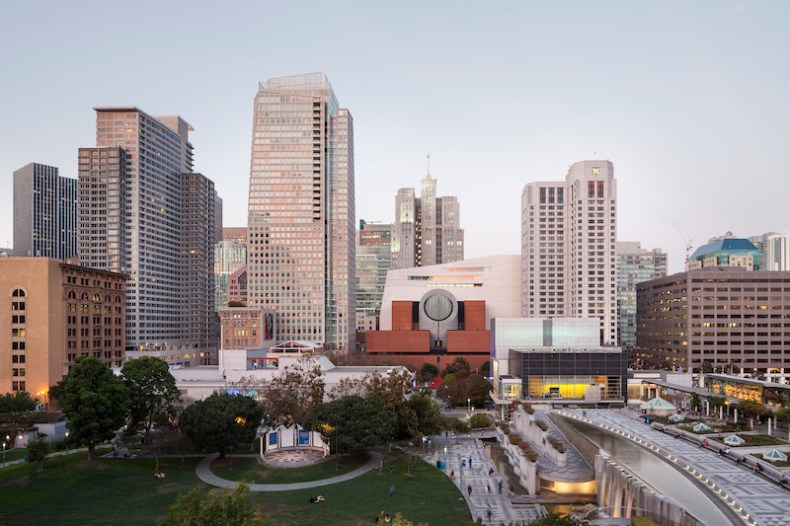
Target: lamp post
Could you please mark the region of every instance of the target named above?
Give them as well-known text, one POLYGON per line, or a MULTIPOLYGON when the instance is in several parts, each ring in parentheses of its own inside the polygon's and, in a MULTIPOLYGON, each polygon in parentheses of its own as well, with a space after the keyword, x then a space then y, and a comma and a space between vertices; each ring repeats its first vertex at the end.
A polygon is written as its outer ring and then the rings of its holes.
POLYGON ((467 399, 468 409, 468 413, 471 417, 471 399, 469 398, 467 399))
POLYGON ((3 469, 6 465, 6 447, 7 443, 5 441, 2 443, 3 455, 3 469))
POLYGON ((65 437, 66 455, 70 454, 69 453, 69 431, 66 431, 65 433, 65 437))

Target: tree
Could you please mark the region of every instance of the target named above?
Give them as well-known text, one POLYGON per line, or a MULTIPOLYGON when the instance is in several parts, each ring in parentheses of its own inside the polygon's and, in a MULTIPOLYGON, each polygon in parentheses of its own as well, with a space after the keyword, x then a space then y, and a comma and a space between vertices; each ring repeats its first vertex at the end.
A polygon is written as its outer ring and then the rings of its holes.
POLYGON ((416 428, 419 434, 424 435, 435 435, 446 429, 446 421, 440 411, 438 404, 429 396, 421 394, 415 394, 408 399, 407 404, 414 413, 416 417, 416 428))
POLYGON ((294 364, 286 367, 280 375, 274 377, 265 389, 264 398, 264 404, 265 414, 282 423, 303 423, 312 409, 323 402, 325 391, 325 384, 324 373, 319 364, 308 356, 301 359, 294 364))
POLYGON ((32 398, 30 394, 23 391, 21 391, 14 394, 8 393, 0 396, 0 413, 6 413, 27 412, 35 410, 38 403, 37 399, 32 398))
POLYGON ((166 362, 159 358, 146 356, 125 362, 121 371, 124 382, 130 394, 130 406, 131 426, 134 430, 142 425, 147 440, 155 417, 163 414, 169 416, 174 416, 174 405, 181 398, 173 377, 166 362))
POLYGON ((335 435, 335 428, 339 427, 337 436, 340 444, 334 443, 334 448, 336 452, 339 444, 341 451, 354 452, 363 452, 374 446, 383 444, 392 438, 397 421, 397 417, 392 412, 387 410, 380 402, 364 399, 358 396, 349 396, 344 398, 326 403, 315 407, 306 421, 307 425, 310 429, 322 431, 330 443, 334 441, 335 435))
POLYGON ((481 375, 476 373, 467 374, 460 372, 454 376, 448 375, 438 391, 438 397, 456 406, 465 406, 470 399, 473 404, 481 402, 487 398, 489 393, 492 388, 490 383, 484 379, 481 375))
POLYGON ((223 458, 226 450, 251 441, 254 437, 263 413, 259 404, 254 400, 245 396, 235 396, 224 393, 215 393, 204 400, 196 402, 184 410, 179 419, 179 428, 197 447, 206 452, 218 452, 223 458))
POLYGON ((38 463, 38 471, 43 471, 44 467, 44 463, 50 450, 49 444, 41 439, 37 439, 36 441, 32 442, 28 446, 28 458, 31 463, 38 463))
POLYGON ((420 371, 420 378, 422 382, 427 382, 433 379, 438 376, 439 372, 437 367, 433 364, 429 363, 424 363, 420 371))
POLYGON ((480 374, 485 378, 489 378, 491 375, 491 366, 490 361, 485 361, 482 365, 480 369, 480 374))
POLYGON ((783 423, 788 426, 788 436, 790 439, 790 407, 784 407, 786 408, 779 409, 776 413, 776 417, 778 421, 783 423))
POLYGON ((696 393, 692 393, 691 396, 690 403, 692 411, 698 411, 701 407, 701 401, 699 395, 696 393))
POLYGON ((740 414, 749 419, 749 427, 753 429, 753 419, 756 417, 766 416, 771 414, 773 412, 767 407, 760 403, 748 400, 742 400, 737 404, 737 409, 740 414))
POLYGON ((366 399, 379 402, 387 409, 391 411, 395 411, 404 404, 406 397, 413 387, 413 382, 411 374, 408 371, 398 372, 393 371, 385 375, 378 372, 367 373, 362 379, 363 389, 363 395, 366 399))
POLYGON ((197 488, 179 497, 170 509, 168 515, 165 519, 158 522, 159 526, 276 526, 276 520, 270 516, 264 516, 257 511, 254 504, 245 500, 250 489, 247 485, 239 483, 234 491, 216 490, 206 493, 203 489, 197 488))
POLYGON ((143 451, 154 456, 155 462, 155 472, 159 472, 159 459, 161 455, 167 455, 182 454, 182 465, 184 462, 184 455, 190 447, 191 443, 187 437, 177 429, 172 429, 167 427, 163 427, 154 430, 149 434, 143 447, 143 451))
POLYGON ((452 374, 457 373, 461 371, 470 372, 470 366, 469 362, 465 359, 459 356, 455 358, 455 360, 446 366, 446 367, 442 373, 442 377, 444 377, 448 374, 452 374))
POLYGON ((94 460, 96 445, 113 437, 116 430, 124 424, 128 408, 129 392, 121 379, 113 374, 108 365, 96 358, 88 356, 78 356, 68 375, 59 383, 54 391, 57 395, 57 399, 69 422, 70 439, 77 443, 86 443, 88 447, 88 461, 94 460))
POLYGON ((563 514, 554 512, 543 516, 528 523, 528 526, 577 526, 580 524, 578 519, 570 515, 563 515, 563 514))

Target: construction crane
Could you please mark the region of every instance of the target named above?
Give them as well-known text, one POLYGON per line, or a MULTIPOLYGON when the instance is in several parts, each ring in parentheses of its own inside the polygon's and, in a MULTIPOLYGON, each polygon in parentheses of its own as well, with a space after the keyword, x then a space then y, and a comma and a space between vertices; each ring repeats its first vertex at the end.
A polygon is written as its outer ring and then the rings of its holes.
POLYGON ((692 241, 691 239, 686 239, 677 222, 673 219, 673 223, 683 241, 685 249, 685 259, 684 264, 687 270, 688 266, 688 263, 691 249, 693 248, 692 241))

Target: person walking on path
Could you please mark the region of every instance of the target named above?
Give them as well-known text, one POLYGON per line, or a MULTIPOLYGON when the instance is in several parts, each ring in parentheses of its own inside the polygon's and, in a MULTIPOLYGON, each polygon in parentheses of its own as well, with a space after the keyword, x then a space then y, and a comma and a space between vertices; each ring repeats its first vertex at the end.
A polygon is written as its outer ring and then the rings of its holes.
POLYGON ((468 495, 471 496, 472 492, 472 488, 471 484, 468 484, 467 487, 468 495))
POLYGON ((502 494, 503 486, 503 481, 501 480, 499 480, 498 483, 499 494, 501 495, 502 494))
POLYGON ((487 490, 488 494, 491 494, 491 488, 490 483, 487 483, 487 490))
POLYGON ((395 492, 395 485, 393 484, 391 484, 389 488, 389 497, 391 498, 394 496, 395 492))
POLYGON ((491 521, 492 517, 492 511, 490 507, 488 507, 487 510, 487 517, 488 521, 491 521))

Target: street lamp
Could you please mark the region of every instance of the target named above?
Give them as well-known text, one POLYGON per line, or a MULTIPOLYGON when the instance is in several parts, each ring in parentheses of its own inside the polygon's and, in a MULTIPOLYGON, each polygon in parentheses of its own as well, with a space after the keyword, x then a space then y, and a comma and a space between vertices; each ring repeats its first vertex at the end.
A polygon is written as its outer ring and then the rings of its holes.
POLYGON ((5 468, 6 464, 6 447, 7 443, 5 441, 2 443, 3 453, 3 468, 5 468))
POLYGON ((69 431, 66 431, 65 434, 66 455, 70 454, 69 453, 69 431))
POLYGON ((335 424, 335 431, 336 459, 336 471, 340 469, 339 464, 339 424, 335 424))
POLYGON ((471 416, 471 399, 469 398, 467 399, 468 407, 468 412, 471 416))

